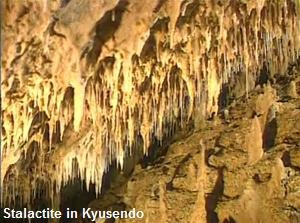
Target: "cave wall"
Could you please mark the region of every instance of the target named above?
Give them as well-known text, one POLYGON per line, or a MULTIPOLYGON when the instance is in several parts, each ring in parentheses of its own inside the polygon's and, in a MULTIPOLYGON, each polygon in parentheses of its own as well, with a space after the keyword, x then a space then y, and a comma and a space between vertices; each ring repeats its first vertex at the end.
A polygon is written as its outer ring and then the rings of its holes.
POLYGON ((16 1, 3 0, 1 4, 2 25, 1 98, 2 127, 1 136, 1 170, 2 194, 8 195, 3 198, 2 202, 14 202, 17 193, 19 202, 30 203, 33 196, 42 184, 47 196, 52 197, 60 191, 61 186, 77 176, 85 180, 88 189, 91 182, 95 184, 97 193, 101 191, 102 176, 112 162, 116 161, 120 168, 123 169, 124 157, 131 155, 137 147, 141 146, 146 155, 153 139, 161 140, 177 127, 181 127, 190 121, 198 122, 218 112, 218 100, 223 85, 233 80, 233 86, 239 84, 246 94, 254 87, 258 77, 258 72, 266 67, 271 80, 276 73, 285 71, 289 63, 299 57, 300 37, 299 1, 286 0, 278 1, 242 1, 188 0, 184 1, 158 0, 153 1, 127 0, 106 0, 34 1, 30 0, 16 1))

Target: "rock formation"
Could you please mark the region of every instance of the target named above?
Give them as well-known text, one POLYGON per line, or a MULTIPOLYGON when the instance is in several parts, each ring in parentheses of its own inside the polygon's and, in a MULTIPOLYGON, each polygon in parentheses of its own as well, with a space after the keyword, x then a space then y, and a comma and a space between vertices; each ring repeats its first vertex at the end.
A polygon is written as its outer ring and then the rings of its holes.
MULTIPOLYGON (((259 85, 267 84, 261 97, 252 103, 254 116, 242 123, 242 131, 250 131, 248 135, 243 132, 237 132, 236 144, 243 147, 226 144, 228 140, 218 142, 221 148, 230 148, 223 161, 211 156, 211 165, 226 166, 225 161, 231 162, 235 169, 247 164, 260 165, 264 152, 277 145, 278 129, 276 137, 268 138, 274 124, 279 125, 280 120, 268 121, 269 110, 277 99, 270 85, 281 81, 276 76, 286 73, 292 64, 299 60, 300 46, 300 0, 273 1, 269 0, 227 0, 223 1, 209 0, 100 0, 28 0, 20 1, 2 0, 1 5, 2 24, 1 93, 1 205, 33 205, 36 197, 50 199, 53 207, 59 205, 59 194, 64 186, 78 178, 85 183, 88 191, 93 186, 97 195, 101 195, 103 178, 113 165, 127 174, 132 171, 141 158, 152 153, 151 148, 156 141, 160 144, 181 129, 186 129, 191 125, 200 129, 207 124, 205 119, 216 117, 225 100, 222 96, 227 87, 235 99, 245 94, 245 100, 251 99, 251 91, 259 85), (241 160, 230 160, 231 155, 236 152, 249 154, 241 160), (267 73, 266 82, 263 73, 267 73), (250 139, 255 139, 254 145, 250 139)), ((172 187, 183 186, 191 190, 200 190, 195 207, 204 203, 206 177, 203 172, 202 158, 195 157, 195 163, 189 168, 197 185, 187 185, 172 178, 172 187)), ((162 178, 158 186, 161 219, 169 219, 165 182, 162 178)), ((241 202, 257 192, 250 183, 248 188, 227 187, 225 182, 224 194, 229 197, 238 196, 243 189, 249 191, 240 198, 241 202)), ((297 100, 297 74, 286 91, 289 99, 297 100)), ((291 163, 297 162, 297 154, 291 153, 291 163)), ((223 177, 236 177, 228 170, 223 177)), ((217 117, 214 126, 219 125, 217 117)), ((204 212, 201 218, 208 218, 204 212)), ((225 121, 230 125, 231 119, 225 121)))

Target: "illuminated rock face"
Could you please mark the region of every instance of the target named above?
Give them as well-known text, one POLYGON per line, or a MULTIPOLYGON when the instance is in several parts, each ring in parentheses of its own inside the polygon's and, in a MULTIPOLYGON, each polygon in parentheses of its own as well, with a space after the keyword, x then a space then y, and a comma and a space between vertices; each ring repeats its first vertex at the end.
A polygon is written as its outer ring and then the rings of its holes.
MULTIPOLYGON (((144 154, 155 137, 160 140, 174 130, 174 126, 183 126, 187 121, 194 120, 198 117, 207 117, 218 111, 218 99, 222 86, 235 76, 244 75, 245 93, 254 87, 257 72, 265 65, 272 75, 286 70, 288 63, 299 57, 300 43, 300 0, 264 1, 215 1, 211 0, 193 1, 150 0, 146 2, 138 0, 120 1, 103 0, 40 1, 12 1, 6 0, 2 3, 3 17, 2 96, 1 100, 2 124, 1 149, 2 153, 1 180, 5 194, 13 194, 18 193, 22 202, 29 203, 31 191, 35 192, 41 182, 46 182, 48 195, 59 192, 61 186, 78 175, 89 184, 94 182, 98 193, 101 189, 102 176, 109 165, 115 160, 122 169, 125 157, 133 153, 138 141, 142 141, 144 154), (17 183, 19 178, 26 179, 22 184, 17 183)), ((6 197, 3 202, 11 202, 12 197, 6 197)))

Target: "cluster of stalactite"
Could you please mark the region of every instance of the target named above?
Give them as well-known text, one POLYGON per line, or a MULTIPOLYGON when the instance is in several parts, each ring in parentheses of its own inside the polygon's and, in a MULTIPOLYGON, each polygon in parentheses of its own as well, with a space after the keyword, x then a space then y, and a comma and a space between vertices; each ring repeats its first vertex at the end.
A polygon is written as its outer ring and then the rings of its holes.
MULTIPOLYGON (((100 193, 103 174, 111 163, 116 162, 122 169, 124 160, 138 146, 142 146, 145 154, 154 138, 158 140, 173 132, 176 126, 181 126, 197 117, 206 117, 218 111, 218 99, 223 84, 228 82, 233 75, 245 75, 245 93, 252 88, 259 70, 266 66, 271 75, 284 72, 290 62, 299 57, 300 41, 300 1, 286 0, 250 0, 246 1, 236 0, 217 1, 211 0, 156 0, 142 1, 138 0, 118 1, 87 1, 71 0, 52 13, 44 1, 32 3, 23 14, 24 24, 11 28, 4 22, 4 28, 9 35, 3 39, 15 44, 18 52, 10 52, 11 48, 4 52, 1 87, 3 91, 1 105, 2 120, 1 155, 2 160, 1 173, 2 191, 5 195, 3 202, 13 202, 15 198, 22 203, 29 203, 43 184, 48 197, 52 197, 60 191, 61 186, 78 176, 88 185, 95 184, 97 193, 100 193), (43 13, 49 17, 44 16, 40 25, 43 32, 29 33, 24 31, 31 25, 30 21, 39 17, 43 13), (29 41, 23 42, 22 36, 30 36, 29 41), (19 33, 16 39, 13 32, 19 33)), ((8 18, 13 12, 14 8, 9 8, 10 3, 6 0, 4 18, 8 18)))

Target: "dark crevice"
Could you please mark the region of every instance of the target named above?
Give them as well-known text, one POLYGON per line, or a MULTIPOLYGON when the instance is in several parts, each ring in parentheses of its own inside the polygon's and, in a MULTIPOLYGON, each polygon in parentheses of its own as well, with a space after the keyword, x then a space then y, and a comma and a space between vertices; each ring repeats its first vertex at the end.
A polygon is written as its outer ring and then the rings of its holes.
POLYGON ((223 223, 236 223, 236 221, 234 220, 235 219, 230 216, 229 218, 224 220, 223 223))
POLYGON ((90 202, 95 199, 96 199, 95 189, 94 185, 90 185, 89 191, 88 189, 87 191, 86 184, 86 183, 78 178, 77 178, 63 187, 60 193, 60 209, 63 214, 64 214, 60 220, 60 223, 70 222, 70 219, 67 219, 67 217, 65 214, 68 207, 70 210, 74 210, 78 212, 78 214, 81 213, 82 209, 83 208, 87 207, 90 202))
POLYGON ((101 53, 102 48, 109 39, 113 38, 113 36, 116 31, 120 25, 122 18, 123 14, 126 10, 126 8, 129 3, 125 0, 121 0, 114 9, 111 10, 106 12, 102 18, 98 21, 97 22, 95 26, 95 34, 94 38, 92 42, 92 47, 87 54, 87 66, 90 66, 96 63, 101 53))
POLYGON ((228 84, 223 84, 221 90, 220 94, 219 95, 218 101, 219 109, 221 110, 225 108, 229 105, 230 101, 230 88, 228 84))
POLYGON ((31 137, 36 133, 42 128, 47 128, 46 125, 47 121, 48 123, 49 118, 46 113, 47 112, 41 111, 39 112, 37 112, 32 121, 29 133, 29 137, 31 137))
POLYGON ((285 167, 291 167, 292 166, 291 161, 291 159, 289 151, 285 151, 282 156, 281 159, 285 167))
POLYGON ((180 169, 184 163, 186 163, 190 158, 191 160, 192 156, 191 154, 187 154, 178 164, 179 165, 177 165, 171 180, 166 184, 167 191, 168 190, 172 190, 177 189, 173 187, 173 181, 179 173, 180 169))
POLYGON ((262 87, 266 84, 267 84, 267 83, 269 79, 269 73, 266 63, 265 64, 264 62, 263 67, 258 75, 256 83, 256 85, 258 85, 262 87))
POLYGON ((60 7, 62 8, 67 6, 67 4, 72 0, 61 0, 60 3, 60 7))
POLYGON ((159 47, 163 48, 166 46, 162 46, 162 43, 158 42, 156 42, 155 34, 156 32, 167 33, 168 29, 169 18, 160 18, 154 23, 150 29, 150 34, 143 47, 140 56, 140 58, 142 62, 145 62, 150 60, 153 59, 158 62, 159 58, 157 58, 157 54, 156 52, 160 50, 156 49, 156 47, 159 47))
POLYGON ((278 126, 276 118, 275 118, 266 124, 266 125, 265 129, 263 133, 263 147, 265 150, 266 151, 268 150, 275 145, 275 141, 277 133, 277 130, 278 126))
POLYGON ((195 18, 195 17, 199 11, 199 9, 200 3, 198 1, 194 1, 194 2, 186 6, 185 13, 184 15, 179 17, 176 23, 176 26, 180 28, 184 27, 183 26, 183 25, 191 23, 192 19, 195 18))
POLYGON ((58 36, 58 37, 66 39, 66 36, 63 34, 56 31, 55 29, 56 23, 60 20, 54 16, 52 16, 52 20, 49 24, 46 30, 46 34, 48 32, 50 36, 58 36))
POLYGON ((212 223, 218 223, 219 221, 218 216, 216 212, 217 204, 219 200, 223 193, 224 189, 223 168, 219 168, 218 171, 218 176, 214 187, 211 193, 205 198, 206 202, 205 201, 206 210, 207 216, 206 214, 207 222, 212 223))

